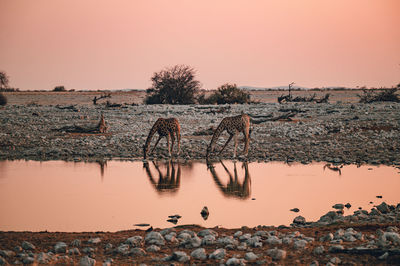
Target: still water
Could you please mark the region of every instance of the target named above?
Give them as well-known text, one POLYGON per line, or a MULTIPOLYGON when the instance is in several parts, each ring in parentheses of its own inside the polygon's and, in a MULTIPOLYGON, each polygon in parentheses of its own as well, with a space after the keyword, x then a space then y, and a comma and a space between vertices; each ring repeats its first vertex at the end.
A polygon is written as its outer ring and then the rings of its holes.
POLYGON ((344 212, 350 214, 359 207, 369 210, 374 205, 385 201, 391 204, 400 203, 400 175, 397 168, 385 166, 363 166, 349 165, 336 169, 321 163, 307 165, 297 164, 289 165, 282 163, 247 163, 227 161, 215 162, 210 168, 204 163, 197 162, 181 164, 176 162, 150 162, 146 165, 141 162, 109 161, 105 163, 93 163, 53 161, 46 162, 26 161, 0 161, 0 230, 28 231, 114 231, 137 228, 134 224, 147 223, 155 227, 169 227, 174 225, 166 221, 169 215, 180 214, 182 217, 177 224, 198 224, 206 227, 221 226, 229 228, 237 228, 243 225, 251 226, 262 225, 289 225, 297 215, 302 215, 309 221, 315 221, 337 203, 349 203, 353 206, 344 212), (204 206, 208 207, 210 213, 208 219, 204 220, 200 214, 204 206), (300 208, 299 214, 288 211, 293 208, 300 208), (382 194, 382 199, 375 198, 382 194))

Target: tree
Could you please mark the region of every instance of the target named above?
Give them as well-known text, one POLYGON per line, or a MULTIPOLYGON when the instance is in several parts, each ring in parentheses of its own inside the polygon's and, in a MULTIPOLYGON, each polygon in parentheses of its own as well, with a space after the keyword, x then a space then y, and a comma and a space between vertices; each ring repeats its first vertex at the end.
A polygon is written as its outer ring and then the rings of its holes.
POLYGON ((56 86, 53 90, 53 91, 58 92, 65 92, 66 90, 64 86, 56 86))
POLYGON ((200 88, 200 82, 195 79, 195 71, 192 67, 185 65, 175 65, 175 66, 166 68, 160 71, 154 73, 151 79, 153 86, 146 90, 146 95, 145 104, 191 104, 195 102, 195 96, 200 88))
POLYGON ((9 78, 5 72, 4 71, 0 71, 0 89, 6 89, 8 86, 9 82, 9 78))
POLYGON ((250 103, 250 94, 242 89, 238 88, 236 84, 231 84, 227 83, 222 85, 221 85, 216 91, 207 98, 206 99, 204 95, 200 95, 198 99, 199 103, 202 104, 236 104, 234 103, 241 104, 250 103))

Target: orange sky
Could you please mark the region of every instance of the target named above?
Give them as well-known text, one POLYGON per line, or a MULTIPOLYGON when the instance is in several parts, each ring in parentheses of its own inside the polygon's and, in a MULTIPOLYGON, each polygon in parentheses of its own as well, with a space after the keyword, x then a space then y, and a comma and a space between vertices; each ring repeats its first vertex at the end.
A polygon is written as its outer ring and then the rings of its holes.
POLYGON ((243 1, 231 0, 168 0, 151 1, 117 0, 113 1, 99 0, 84 1, 58 0, 0 0, 0 70, 5 70, 10 77, 10 86, 25 89, 52 89, 57 85, 63 85, 68 89, 120 89, 124 88, 145 89, 150 86, 150 78, 153 73, 167 66, 178 64, 187 64, 197 69, 197 76, 205 89, 213 89, 222 84, 228 82, 244 85, 265 87, 285 85, 291 82, 308 87, 321 86, 391 86, 400 83, 400 0, 276 0, 272 1, 262 0, 243 1))

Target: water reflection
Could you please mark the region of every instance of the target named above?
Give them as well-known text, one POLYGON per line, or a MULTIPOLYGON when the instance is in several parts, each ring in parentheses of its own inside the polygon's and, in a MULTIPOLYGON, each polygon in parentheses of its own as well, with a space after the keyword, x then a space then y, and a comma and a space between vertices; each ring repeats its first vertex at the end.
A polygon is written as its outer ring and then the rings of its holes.
POLYGON ((324 170, 327 169, 332 170, 330 171, 338 172, 339 175, 341 175, 341 168, 343 168, 343 165, 339 166, 333 166, 329 163, 327 164, 325 164, 323 168, 324 170))
POLYGON ((250 196, 251 192, 251 180, 248 168, 248 163, 243 161, 242 166, 245 172, 242 184, 239 180, 238 174, 236 166, 236 162, 233 162, 234 170, 233 169, 234 176, 221 160, 220 163, 229 177, 229 181, 225 186, 216 172, 213 162, 207 161, 207 166, 210 171, 214 181, 220 190, 225 196, 229 197, 233 197, 241 199, 246 199, 250 196))
POLYGON ((95 162, 100 166, 100 168, 101 179, 103 182, 105 169, 107 166, 107 161, 100 160, 98 161, 95 162))
POLYGON ((145 168, 146 173, 152 185, 153 185, 157 192, 162 193, 176 193, 179 189, 181 177, 181 167, 180 163, 174 163, 171 159, 167 162, 161 164, 166 168, 166 172, 163 174, 157 161, 151 161, 158 174, 158 180, 155 179, 151 170, 150 166, 148 162, 143 162, 143 168, 145 168), (176 168, 176 164, 177 166, 177 171, 176 168))

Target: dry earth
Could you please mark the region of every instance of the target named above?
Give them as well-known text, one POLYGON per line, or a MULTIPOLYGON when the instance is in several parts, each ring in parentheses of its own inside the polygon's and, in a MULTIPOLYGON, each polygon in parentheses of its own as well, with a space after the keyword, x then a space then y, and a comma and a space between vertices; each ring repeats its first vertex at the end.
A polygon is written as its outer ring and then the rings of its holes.
MULTIPOLYGON (((143 105, 144 92, 114 92, 110 101, 122 105, 118 107, 106 107, 102 99, 98 105, 93 105, 92 98, 102 93, 96 92, 71 92, 67 93, 35 92, 6 93, 10 104, 0 109, 0 160, 23 159, 30 160, 87 160, 92 161, 113 159, 142 160, 142 147, 150 128, 158 117, 176 117, 181 123, 183 137, 181 158, 185 160, 202 160, 210 137, 210 127, 215 128, 223 117, 244 113, 265 118, 277 117, 292 112, 297 113, 291 121, 270 121, 253 125, 249 157, 249 161, 295 161, 305 163, 316 161, 326 161, 338 164, 382 164, 400 167, 400 103, 356 104, 356 92, 333 92, 332 103, 325 104, 297 103, 281 105, 273 101, 283 92, 253 92, 253 97, 259 104, 245 105, 199 106, 143 105), (102 112, 110 129, 105 134, 84 134, 68 133, 60 128, 76 125, 85 126, 97 123, 102 112)), ((96 266, 104 263, 129 264, 215 264, 224 263, 230 265, 248 264, 325 265, 367 265, 372 264, 393 265, 400 264, 398 235, 400 205, 387 207, 387 212, 374 211, 358 213, 346 219, 333 213, 333 218, 326 224, 296 224, 288 228, 265 227, 233 229, 212 228, 218 234, 213 241, 212 237, 201 236, 202 245, 196 247, 183 244, 188 233, 191 240, 203 229, 196 226, 179 227, 165 231, 163 237, 171 233, 171 241, 157 245, 161 250, 156 251, 149 249, 151 242, 146 240, 148 233, 140 230, 124 231, 113 233, 102 232, 90 233, 0 232, 0 263, 78 264, 89 265, 96 260, 96 266), (204 248, 205 259, 196 258, 192 252, 198 248, 204 248), (137 244, 126 240, 136 235, 137 244), (344 254, 341 248, 331 248, 338 245, 349 252, 344 254), (224 249, 224 256, 218 252, 219 247, 224 249), (232 247, 224 242, 235 241, 232 247), (277 251, 273 248, 284 251, 286 256, 277 251), (212 258, 215 251, 220 258, 212 258), (60 245, 56 248, 58 242, 65 242, 60 245), (186 253, 173 253, 180 250, 186 253)), ((162 141, 153 157, 167 158, 165 141, 162 141)), ((223 158, 231 158, 233 144, 222 154, 223 158)), ((225 142, 221 138, 220 145, 225 142)))

